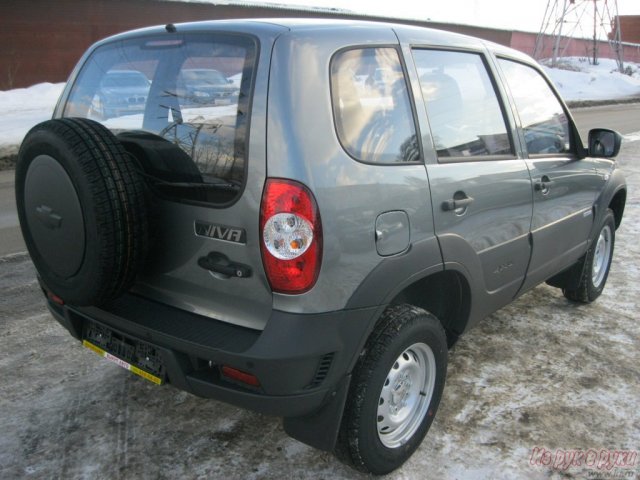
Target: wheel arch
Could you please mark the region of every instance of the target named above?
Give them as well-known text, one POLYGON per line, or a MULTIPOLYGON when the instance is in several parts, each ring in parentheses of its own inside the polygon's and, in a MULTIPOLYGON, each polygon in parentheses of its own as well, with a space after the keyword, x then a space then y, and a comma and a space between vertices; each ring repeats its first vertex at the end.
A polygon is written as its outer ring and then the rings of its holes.
POLYGON ((626 199, 627 193, 625 188, 620 188, 614 195, 610 201, 608 207, 613 211, 615 220, 615 226, 617 230, 621 223, 626 203, 626 199))
POLYGON ((414 281, 395 294, 389 304, 400 304, 404 303, 416 306, 430 312, 439 320, 446 332, 448 345, 452 346, 458 338, 466 329, 470 315, 471 303, 471 290, 468 281, 461 273, 451 270, 442 270, 414 281))

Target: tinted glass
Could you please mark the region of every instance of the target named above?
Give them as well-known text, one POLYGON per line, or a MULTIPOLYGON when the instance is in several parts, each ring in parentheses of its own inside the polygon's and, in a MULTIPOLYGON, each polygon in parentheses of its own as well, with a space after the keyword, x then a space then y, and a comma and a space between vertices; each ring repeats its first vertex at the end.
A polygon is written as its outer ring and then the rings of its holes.
POLYGON ((350 155, 359 160, 375 163, 413 162, 420 160, 416 136, 416 131, 405 79, 397 51, 392 48, 366 48, 343 51, 334 57, 331 68, 332 100, 337 131, 341 142, 350 155))
POLYGON ((239 36, 187 34, 178 37, 143 37, 106 44, 95 50, 80 71, 64 111, 65 116, 85 117, 99 121, 116 133, 126 149, 137 157, 148 178, 161 192, 172 198, 213 202, 224 202, 232 199, 240 191, 245 169, 245 149, 251 81, 256 55, 256 47, 252 39, 239 36))
POLYGON ((483 59, 479 54, 432 50, 415 50, 414 55, 421 87, 438 156, 443 157, 474 157, 511 154, 512 150, 510 139, 500 104, 483 59))
POLYGON ((571 145, 568 119, 561 104, 546 81, 540 73, 531 67, 512 61, 500 59, 499 63, 506 77, 507 82, 515 102, 523 128, 527 147, 529 154, 550 154, 567 153, 571 151, 571 145))

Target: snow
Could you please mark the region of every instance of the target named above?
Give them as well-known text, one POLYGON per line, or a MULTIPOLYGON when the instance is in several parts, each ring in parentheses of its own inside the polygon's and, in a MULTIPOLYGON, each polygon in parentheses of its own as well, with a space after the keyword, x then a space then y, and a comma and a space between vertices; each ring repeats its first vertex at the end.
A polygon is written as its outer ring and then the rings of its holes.
MULTIPOLYGON (((610 59, 600 59, 598 65, 591 65, 586 58, 572 57, 559 59, 559 68, 543 67, 557 87, 565 100, 570 101, 599 100, 611 100, 640 95, 640 64, 624 63, 631 75, 617 73, 616 62, 610 59)), ((2 114, 0 118, 0 158, 17 153, 20 143, 30 128, 40 122, 51 118, 56 102, 64 87, 64 83, 42 83, 30 87, 0 92, 0 106, 2 114)), ((239 79, 231 77, 236 84, 239 79)), ((550 64, 549 60, 541 63, 550 64)))
MULTIPOLYGON (((624 63, 625 68, 631 75, 623 74, 617 71, 617 62, 612 59, 599 59, 597 65, 591 65, 585 57, 566 57, 559 59, 558 68, 543 67, 554 83, 566 101, 603 100, 618 99, 633 96, 640 96, 640 65, 632 63, 624 63)), ((550 59, 540 63, 550 65, 550 59)))
POLYGON ((5 91, 0 91, 0 144, 0 157, 16 153, 19 146, 29 129, 39 123, 51 118, 57 101, 64 87, 64 83, 53 84, 49 83, 41 83, 30 87, 5 91))

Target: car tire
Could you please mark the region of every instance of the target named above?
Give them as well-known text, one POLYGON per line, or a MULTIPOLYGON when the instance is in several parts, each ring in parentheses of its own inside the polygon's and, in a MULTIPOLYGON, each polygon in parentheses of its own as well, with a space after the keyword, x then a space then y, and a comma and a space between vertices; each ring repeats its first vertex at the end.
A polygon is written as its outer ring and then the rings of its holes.
POLYGON ((573 289, 563 288, 563 293, 566 298, 572 301, 583 303, 591 303, 599 297, 603 290, 607 280, 613 256, 615 240, 615 218, 612 210, 608 209, 594 239, 593 240, 586 254, 581 261, 582 262, 580 279, 577 288, 573 289))
POLYGON ((138 173, 136 164, 109 130, 97 122, 85 119, 66 118, 47 121, 39 124, 29 131, 20 148, 16 169, 16 201, 22 231, 27 247, 44 287, 64 301, 75 305, 100 305, 120 295, 131 286, 147 252, 148 233, 143 181, 138 173))
POLYGON ((432 422, 442 396, 447 368, 447 344, 445 332, 438 319, 424 310, 410 305, 403 304, 391 306, 385 311, 376 329, 369 338, 354 371, 336 448, 336 456, 345 463, 361 471, 378 475, 389 473, 402 465, 420 445, 432 422))

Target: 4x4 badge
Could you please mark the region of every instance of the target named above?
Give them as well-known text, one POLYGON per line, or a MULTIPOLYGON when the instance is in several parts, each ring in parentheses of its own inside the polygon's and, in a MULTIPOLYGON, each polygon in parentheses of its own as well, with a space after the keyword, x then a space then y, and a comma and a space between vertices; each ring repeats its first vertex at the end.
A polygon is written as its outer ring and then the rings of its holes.
POLYGON ((222 225, 218 225, 196 220, 194 223, 195 234, 199 236, 241 244, 246 244, 246 233, 244 229, 222 225))

